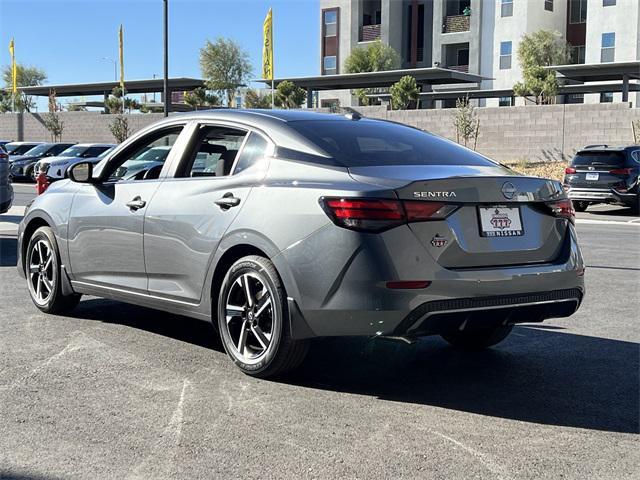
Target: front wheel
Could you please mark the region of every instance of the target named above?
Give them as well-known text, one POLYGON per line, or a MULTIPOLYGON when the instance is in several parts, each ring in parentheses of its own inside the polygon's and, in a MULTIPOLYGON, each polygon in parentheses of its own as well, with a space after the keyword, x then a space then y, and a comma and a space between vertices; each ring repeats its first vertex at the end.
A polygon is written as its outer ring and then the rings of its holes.
POLYGON ((573 202, 574 210, 578 212, 582 212, 586 211, 589 205, 589 202, 583 201, 575 201, 577 202, 573 202))
POLYGON ((291 338, 288 320, 286 293, 275 267, 270 260, 260 256, 247 256, 235 262, 228 271, 224 279, 219 293, 217 314, 218 326, 224 348, 228 355, 243 372, 249 375, 264 378, 284 373, 297 367, 305 357, 309 345, 304 341, 296 341, 291 338))
POLYGON ((465 349, 481 349, 490 347, 499 343, 507 337, 513 329, 513 325, 506 325, 497 327, 478 330, 462 331, 456 331, 442 334, 442 337, 450 344, 455 347, 465 349))
POLYGON ((40 227, 34 233, 29 240, 26 252, 25 265, 25 271, 30 295, 33 302, 42 312, 55 314, 66 312, 76 307, 82 295, 76 294, 65 295, 62 290, 60 258, 55 237, 50 227, 40 227))

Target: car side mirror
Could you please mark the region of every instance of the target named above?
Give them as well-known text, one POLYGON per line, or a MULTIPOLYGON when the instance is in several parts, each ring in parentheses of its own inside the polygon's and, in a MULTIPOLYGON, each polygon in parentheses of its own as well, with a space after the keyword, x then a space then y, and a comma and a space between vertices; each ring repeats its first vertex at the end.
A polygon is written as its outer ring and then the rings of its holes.
POLYGON ((69 177, 73 182, 82 183, 93 183, 93 164, 90 162, 84 162, 73 165, 69 170, 69 177))

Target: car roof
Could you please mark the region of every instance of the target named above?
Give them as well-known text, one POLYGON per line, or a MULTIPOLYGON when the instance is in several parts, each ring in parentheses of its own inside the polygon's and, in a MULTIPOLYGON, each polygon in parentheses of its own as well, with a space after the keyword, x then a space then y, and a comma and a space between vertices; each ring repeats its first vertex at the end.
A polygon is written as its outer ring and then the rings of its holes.
POLYGON ((45 143, 47 142, 31 141, 16 141, 14 142, 8 142, 7 145, 11 144, 12 145, 20 145, 27 144, 40 145, 45 143))
POLYGON ((115 144, 101 143, 77 143, 79 144, 75 144, 72 146, 85 147, 112 147, 116 146, 115 144))
POLYGON ((577 153, 583 153, 590 152, 588 153, 599 152, 603 153, 608 152, 621 152, 632 151, 638 149, 640 149, 640 145, 616 146, 612 146, 601 144, 595 144, 593 145, 588 145, 577 151, 577 153))

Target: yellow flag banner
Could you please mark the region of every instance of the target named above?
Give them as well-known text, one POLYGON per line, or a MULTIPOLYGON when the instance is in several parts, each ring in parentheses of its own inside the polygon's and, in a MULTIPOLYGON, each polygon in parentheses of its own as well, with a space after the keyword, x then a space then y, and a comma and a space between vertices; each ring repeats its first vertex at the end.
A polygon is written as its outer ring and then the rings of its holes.
POLYGON ((12 78, 12 90, 13 94, 17 94, 17 68, 15 60, 15 43, 13 37, 9 44, 9 51, 11 56, 12 66, 11 64, 12 78))
POLYGON ((272 39, 273 41, 272 30, 272 9, 270 8, 263 24, 263 55, 262 78, 265 79, 273 80, 273 46, 272 39))
POLYGON ((124 96, 124 57, 123 34, 123 27, 121 23, 119 31, 119 51, 120 73, 120 86, 123 91, 124 96))

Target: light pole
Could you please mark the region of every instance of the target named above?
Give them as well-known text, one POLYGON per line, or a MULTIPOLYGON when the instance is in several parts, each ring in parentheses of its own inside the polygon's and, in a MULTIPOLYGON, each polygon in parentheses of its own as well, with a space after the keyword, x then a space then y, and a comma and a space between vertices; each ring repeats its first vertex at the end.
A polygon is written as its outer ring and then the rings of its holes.
POLYGON ((114 69, 114 81, 117 81, 117 62, 113 59, 109 57, 102 57, 103 62, 104 61, 108 61, 112 63, 113 63, 114 69))
MULTIPOLYGON (((154 89, 153 96, 153 102, 156 102, 156 92, 154 89)), ((153 75, 153 79, 155 80, 157 76, 157 75, 155 72, 153 75)))
POLYGON ((168 0, 163 0, 163 9, 164 31, 164 77, 163 81, 164 101, 164 116, 167 117, 169 112, 170 104, 170 100, 168 80, 168 0))

